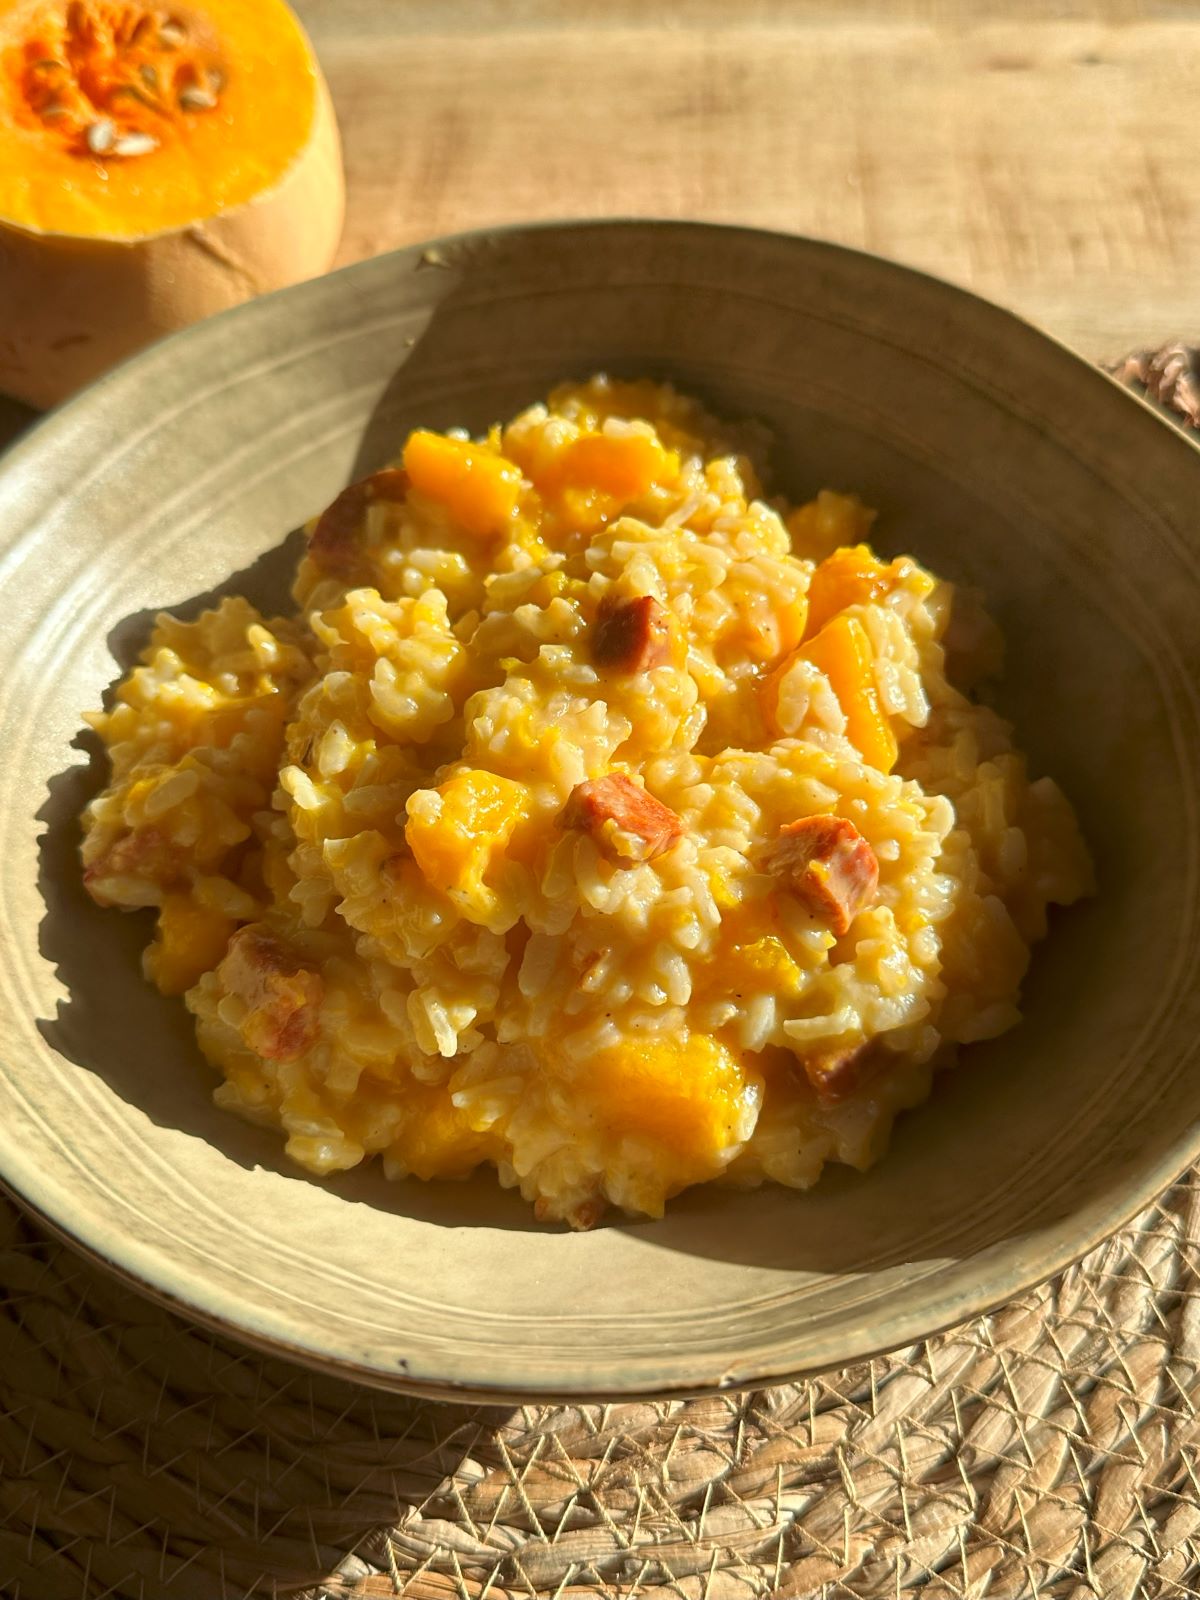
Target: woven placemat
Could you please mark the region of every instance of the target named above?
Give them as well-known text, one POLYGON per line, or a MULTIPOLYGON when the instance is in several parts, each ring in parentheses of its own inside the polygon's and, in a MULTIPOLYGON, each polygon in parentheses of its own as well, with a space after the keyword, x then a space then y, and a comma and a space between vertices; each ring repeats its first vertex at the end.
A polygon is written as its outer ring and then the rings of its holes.
MULTIPOLYGON (((136 1297, 0 1202, 0 1594, 7 1600, 223 1600, 288 1595, 327 1600, 403 1595, 415 1600, 572 1600, 587 1593, 701 1600, 863 1600, 920 1592, 927 1600, 1200 1596, 1200 1174, 1192 1174, 1076 1268, 1003 1310, 899 1353, 795 1385, 667 1404, 475 1409, 377 1394, 249 1352, 136 1297)), ((1200 421, 1196 352, 1175 346, 1130 358, 1115 370, 1194 428, 1200 421)))

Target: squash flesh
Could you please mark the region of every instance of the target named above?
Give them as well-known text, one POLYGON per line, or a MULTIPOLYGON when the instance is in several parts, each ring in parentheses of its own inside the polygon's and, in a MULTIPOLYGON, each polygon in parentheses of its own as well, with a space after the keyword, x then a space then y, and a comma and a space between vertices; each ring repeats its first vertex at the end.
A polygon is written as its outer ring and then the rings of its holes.
POLYGON ((492 537, 504 532, 513 517, 519 498, 522 480, 520 469, 491 450, 460 440, 419 429, 410 435, 404 451, 404 465, 414 490, 445 506, 447 512, 477 537, 492 537))
POLYGON ((246 203, 279 183, 310 139, 316 113, 319 73, 306 36, 282 0, 205 0, 202 9, 178 13, 188 28, 187 45, 165 52, 138 45, 110 48, 112 34, 124 13, 152 15, 141 8, 84 0, 83 8, 104 35, 91 58, 69 31, 67 0, 0 0, 0 221, 28 231, 131 241, 179 229, 246 203), (129 156, 92 152, 78 135, 79 120, 90 113, 94 121, 111 121, 116 133, 138 130, 156 139, 153 151, 129 156), (222 82, 212 108, 187 109, 178 99, 190 64, 197 74, 197 88, 210 67, 222 82), (160 103, 159 111, 125 94, 112 98, 115 87, 141 80, 143 66, 171 85, 171 93, 145 98, 160 103), (37 61, 65 63, 65 70, 37 72, 37 61), (56 100, 67 108, 63 116, 45 116, 56 100))
POLYGON ((898 755, 896 736, 881 705, 875 682, 872 649, 865 630, 856 618, 838 613, 798 653, 825 674, 846 716, 846 735, 868 764, 885 773, 890 772, 898 755))
POLYGON ((885 596, 897 580, 898 575, 894 566, 886 566, 878 560, 868 546, 860 544, 835 550, 816 567, 809 590, 806 636, 815 636, 834 615, 852 605, 871 603, 885 596))

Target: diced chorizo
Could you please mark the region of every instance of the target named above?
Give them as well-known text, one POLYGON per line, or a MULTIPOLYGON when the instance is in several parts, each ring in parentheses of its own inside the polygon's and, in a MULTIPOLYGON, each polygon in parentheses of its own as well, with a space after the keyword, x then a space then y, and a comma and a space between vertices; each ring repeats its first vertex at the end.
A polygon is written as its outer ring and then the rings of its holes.
POLYGON ((406 498, 410 480, 402 469, 385 469, 353 483, 343 489, 318 519, 309 540, 308 553, 322 570, 336 577, 352 578, 357 570, 361 555, 361 540, 367 510, 371 504, 381 501, 400 503, 406 498))
POLYGON ((319 1012, 324 993, 324 982, 318 973, 304 965, 297 955, 258 923, 241 928, 231 939, 225 956, 216 971, 225 992, 243 1000, 248 1008, 239 1028, 246 1045, 265 1060, 292 1061, 305 1054, 316 1041, 320 1022, 319 1012))
POLYGON ((830 1106, 843 1102, 864 1085, 883 1063, 886 1053, 872 1040, 855 1046, 812 1054, 803 1058, 801 1063, 805 1076, 822 1104, 830 1106))
POLYGON ((621 600, 606 596, 599 605, 592 638, 592 657, 597 666, 629 673, 645 672, 668 662, 671 654, 671 618, 667 608, 651 595, 621 600))
POLYGON ((623 774, 611 773, 601 778, 583 782, 574 788, 563 814, 563 826, 586 832, 612 853, 631 859, 648 860, 668 849, 684 834, 683 824, 677 814, 623 774))
POLYGON ((767 869, 780 876, 816 917, 827 923, 839 938, 848 931, 855 917, 874 901, 878 886, 878 861, 870 845, 848 819, 826 814, 805 817, 783 826, 766 862, 767 869))
POLYGON ((87 864, 84 873, 84 884, 92 898, 101 906, 117 904, 106 891, 105 883, 115 878, 130 878, 147 881, 165 888, 179 881, 182 874, 181 851, 157 828, 151 826, 131 829, 119 837, 99 856, 87 864))
POLYGON ((594 1197, 580 1203, 565 1214, 560 1213, 555 1203, 540 1195, 534 1202, 535 1219, 541 1222, 564 1221, 576 1231, 587 1231, 594 1227, 607 1209, 607 1202, 601 1197, 594 1197))

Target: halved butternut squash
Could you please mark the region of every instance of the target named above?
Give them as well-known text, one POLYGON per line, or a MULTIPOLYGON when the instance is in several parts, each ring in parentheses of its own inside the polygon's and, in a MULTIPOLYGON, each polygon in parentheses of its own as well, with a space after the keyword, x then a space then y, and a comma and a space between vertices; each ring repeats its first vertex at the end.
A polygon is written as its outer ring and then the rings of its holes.
POLYGON ((0 387, 36 405, 50 404, 151 339, 257 294, 319 273, 329 266, 340 234, 344 196, 339 139, 329 96, 310 44, 284 0, 200 0, 185 8, 121 3, 117 0, 0 0, 0 387))

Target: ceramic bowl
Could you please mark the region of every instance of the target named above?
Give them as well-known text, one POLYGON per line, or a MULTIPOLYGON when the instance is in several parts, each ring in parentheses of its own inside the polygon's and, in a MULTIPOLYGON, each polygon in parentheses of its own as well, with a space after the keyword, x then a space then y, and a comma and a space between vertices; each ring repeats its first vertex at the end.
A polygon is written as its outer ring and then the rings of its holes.
POLYGON ((485 232, 381 257, 209 321, 148 351, 51 416, 13 449, 0 472, 0 1179, 52 1226, 154 1296, 247 1341, 368 1382, 451 1397, 624 1396, 756 1383, 839 1365, 922 1337, 993 1306, 1061 1268, 1150 1201, 1200 1150, 1198 862, 1200 626, 1200 452, 1148 408, 1046 336, 963 292, 877 259, 797 238, 717 227, 631 222, 485 232), (1058 919, 1027 980, 1025 1024, 998 1042, 970 1048, 927 1106, 902 1120, 889 1156, 870 1173, 833 1172, 813 1192, 697 1190, 678 1199, 664 1221, 615 1223, 583 1236, 537 1226, 523 1203, 484 1176, 465 1184, 389 1184, 374 1169, 317 1182, 285 1163, 277 1136, 218 1113, 182 1007, 151 992, 138 971, 145 921, 95 909, 80 889, 76 815, 103 775, 80 732, 82 715, 135 656, 159 607, 194 612, 218 590, 280 604, 299 525, 349 478, 381 464, 412 425, 485 427, 566 377, 599 370, 669 377, 727 415, 760 417, 773 430, 776 484, 795 498, 826 485, 854 488, 881 511, 878 542, 985 590, 1010 646, 1002 699, 1036 768, 1053 772, 1074 800, 1098 862, 1100 896, 1058 919))

